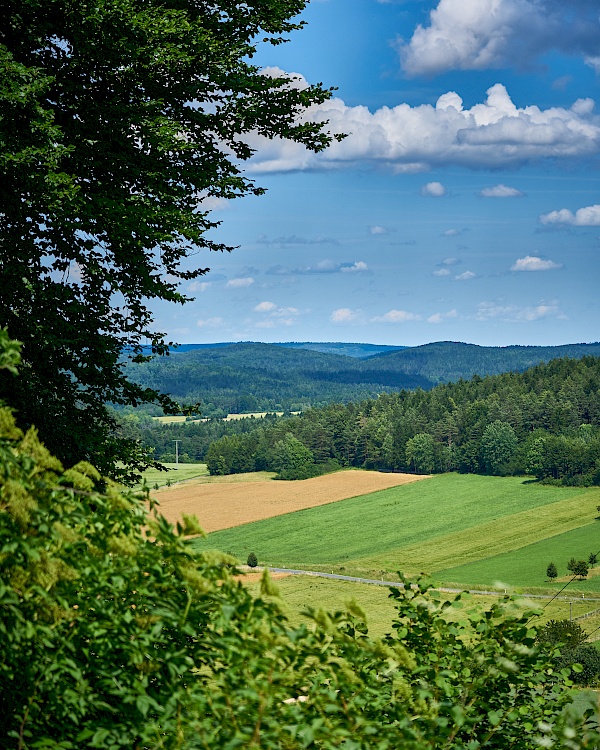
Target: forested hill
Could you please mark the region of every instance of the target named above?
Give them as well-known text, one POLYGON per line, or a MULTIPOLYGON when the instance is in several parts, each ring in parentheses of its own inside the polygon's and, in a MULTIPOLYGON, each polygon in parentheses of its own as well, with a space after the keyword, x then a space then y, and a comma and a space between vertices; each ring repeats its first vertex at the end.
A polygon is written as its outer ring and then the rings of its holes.
POLYGON ((128 375, 143 386, 155 388, 176 398, 190 402, 202 402, 202 413, 210 415, 220 412, 246 412, 288 409, 297 410, 329 403, 361 400, 385 391, 418 388, 429 389, 433 383, 419 375, 365 367, 359 359, 347 356, 279 346, 275 344, 240 343, 227 346, 191 350, 164 358, 157 358, 146 364, 129 364, 127 368, 128 375))
POLYGON ((356 401, 385 392, 419 388, 427 390, 439 383, 467 379, 475 374, 483 376, 510 371, 522 371, 533 365, 561 357, 580 358, 586 355, 600 356, 600 344, 577 344, 555 347, 485 347, 455 342, 440 342, 386 353, 380 353, 365 359, 317 351, 278 344, 247 343, 207 346, 175 353, 169 357, 158 357, 146 364, 128 364, 127 373, 135 382, 170 394, 176 399, 188 402, 201 402, 203 415, 216 416, 221 413, 281 410, 298 410, 330 403, 356 401))
POLYGON ((514 371, 521 372, 538 364, 565 357, 579 359, 584 356, 600 356, 600 343, 580 344, 573 344, 558 346, 523 346, 487 347, 464 343, 444 341, 404 349, 400 351, 380 353, 369 358, 369 367, 381 371, 420 375, 435 383, 442 382, 454 382, 460 379, 467 379, 476 374, 482 376, 499 374, 514 371))

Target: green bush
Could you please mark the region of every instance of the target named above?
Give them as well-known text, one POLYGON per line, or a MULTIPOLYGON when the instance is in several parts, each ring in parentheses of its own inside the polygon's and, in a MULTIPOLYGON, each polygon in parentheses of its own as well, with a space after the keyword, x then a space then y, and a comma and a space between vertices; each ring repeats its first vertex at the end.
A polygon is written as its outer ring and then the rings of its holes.
POLYGON ((252 568, 256 567, 258 564, 258 560, 256 555, 253 551, 248 554, 247 561, 247 565, 252 568))

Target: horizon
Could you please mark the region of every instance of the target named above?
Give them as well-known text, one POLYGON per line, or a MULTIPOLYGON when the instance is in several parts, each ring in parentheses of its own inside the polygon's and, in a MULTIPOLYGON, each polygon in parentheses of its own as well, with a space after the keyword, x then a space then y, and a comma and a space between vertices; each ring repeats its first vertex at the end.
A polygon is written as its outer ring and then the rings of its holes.
POLYGON ((308 24, 285 44, 259 48, 253 61, 268 74, 293 73, 299 86, 306 80, 338 87, 330 101, 311 112, 314 119, 329 119, 331 131, 349 135, 317 156, 291 144, 249 136, 257 153, 243 168, 268 193, 235 201, 213 199, 201 205, 223 224, 209 234, 235 251, 189 259, 212 269, 204 278, 182 284, 182 292, 196 299, 181 306, 152 303, 157 329, 180 342, 227 340, 377 341, 384 345, 414 346, 439 340, 461 340, 481 346, 555 346, 598 339, 600 308, 595 302, 600 261, 600 115, 596 113, 600 82, 600 20, 587 0, 574 0, 566 6, 554 0, 314 0, 299 17, 308 24))

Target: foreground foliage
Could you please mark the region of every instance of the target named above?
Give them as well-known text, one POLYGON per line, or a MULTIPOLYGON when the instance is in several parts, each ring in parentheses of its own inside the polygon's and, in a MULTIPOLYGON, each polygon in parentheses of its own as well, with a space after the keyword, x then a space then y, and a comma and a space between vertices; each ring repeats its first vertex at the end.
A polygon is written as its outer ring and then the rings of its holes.
POLYGON ((263 577, 262 596, 255 598, 228 572, 231 559, 193 553, 184 536, 199 531, 193 518, 174 529, 154 511, 148 517, 141 497, 122 491, 84 462, 67 471, 40 443, 33 428, 23 436, 6 408, 0 411, 0 732, 6 748, 99 748, 335 748, 375 750, 442 748, 596 748, 600 736, 587 720, 571 715, 568 670, 556 673, 551 654, 535 644, 535 630, 526 624, 530 614, 508 597, 487 612, 474 612, 460 624, 450 624, 444 615, 447 607, 461 607, 460 599, 443 603, 424 581, 392 593, 398 611, 390 634, 383 642, 369 638, 362 611, 351 603, 346 613, 309 612, 314 627, 291 628, 282 613, 267 574, 263 577))

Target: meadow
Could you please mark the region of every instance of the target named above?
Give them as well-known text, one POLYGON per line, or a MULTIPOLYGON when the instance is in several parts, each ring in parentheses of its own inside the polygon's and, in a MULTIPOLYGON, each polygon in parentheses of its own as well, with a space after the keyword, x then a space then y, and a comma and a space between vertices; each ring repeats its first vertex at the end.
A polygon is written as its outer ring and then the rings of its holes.
POLYGON ((162 487, 167 485, 167 480, 172 483, 184 481, 202 476, 208 476, 208 470, 206 464, 202 463, 163 463, 168 471, 161 471, 156 469, 150 468, 146 470, 142 473, 142 482, 137 486, 141 486, 144 481, 151 488, 155 486, 162 487))

